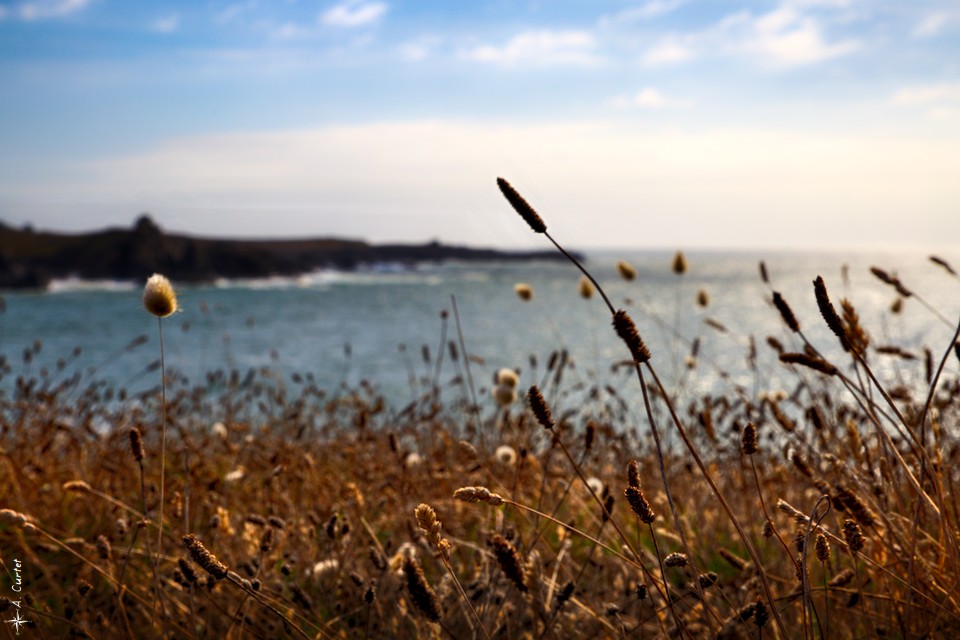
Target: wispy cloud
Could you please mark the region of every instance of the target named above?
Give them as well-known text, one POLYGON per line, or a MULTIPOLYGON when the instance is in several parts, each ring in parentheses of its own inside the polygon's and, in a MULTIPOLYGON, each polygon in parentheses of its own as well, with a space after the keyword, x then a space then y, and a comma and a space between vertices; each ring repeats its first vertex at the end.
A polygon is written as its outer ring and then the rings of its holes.
POLYGON ((940 103, 955 102, 960 107, 960 82, 954 83, 944 83, 906 87, 899 90, 892 96, 891 101, 895 104, 905 106, 927 106, 940 103))
POLYGON ((466 50, 461 54, 464 58, 480 62, 497 64, 510 67, 521 66, 547 66, 562 65, 585 66, 597 64, 601 58, 596 52, 597 44, 593 35, 587 31, 569 30, 560 31, 546 30, 533 30, 520 33, 501 45, 482 45, 466 50))
POLYGON ((641 61, 645 66, 655 67, 678 63, 693 59, 696 55, 696 50, 691 46, 672 38, 657 43, 643 54, 641 61))
POLYGON ((37 0, 35 1, 22 3, 16 7, 16 14, 22 19, 28 21, 40 20, 64 17, 82 10, 91 4, 91 0, 37 0))
POLYGON ((946 26, 955 18, 946 12, 937 12, 925 16, 919 21, 911 31, 911 35, 916 38, 931 38, 940 35, 946 26))
POLYGON ((157 19, 152 23, 151 28, 158 33, 167 34, 172 33, 178 30, 180 25, 180 13, 173 13, 157 19))
POLYGON ((788 4, 784 4, 774 10, 757 17, 748 12, 740 12, 727 17, 720 23, 718 32, 726 41, 727 46, 742 53, 752 55, 769 64, 786 67, 813 64, 852 53, 861 47, 861 43, 853 39, 831 41, 825 36, 820 21, 788 4))
POLYGON ((646 87, 635 94, 628 96, 618 96, 611 101, 612 106, 619 108, 637 108, 653 110, 684 108, 692 106, 692 101, 679 99, 672 97, 665 96, 659 89, 652 87, 646 87))
POLYGON ((322 14, 321 19, 322 23, 328 26, 347 28, 361 27, 376 22, 389 10, 387 4, 380 2, 364 2, 360 0, 348 0, 330 8, 322 14))

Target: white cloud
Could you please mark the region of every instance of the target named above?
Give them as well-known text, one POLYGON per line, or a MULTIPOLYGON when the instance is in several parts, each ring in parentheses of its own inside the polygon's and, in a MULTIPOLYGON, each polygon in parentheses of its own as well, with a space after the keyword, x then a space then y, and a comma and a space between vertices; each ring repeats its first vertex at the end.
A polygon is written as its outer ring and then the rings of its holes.
POLYGON ((930 38, 938 36, 949 23, 953 17, 949 13, 942 12, 926 15, 911 31, 912 36, 918 38, 930 38))
POLYGON ((960 82, 956 83, 945 83, 907 87, 900 89, 892 96, 891 101, 895 104, 905 106, 928 106, 939 103, 950 102, 960 103, 960 82))
POLYGON ((647 87, 630 96, 623 96, 615 98, 612 102, 612 105, 618 108, 639 108, 653 110, 657 110, 688 107, 693 105, 690 101, 673 98, 665 96, 661 91, 653 87, 647 87))
POLYGON ((526 65, 541 66, 563 65, 586 66, 597 64, 601 58, 595 53, 596 45, 595 39, 589 32, 570 30, 564 31, 534 30, 519 33, 502 45, 481 45, 463 52, 463 57, 474 61, 498 64, 509 67, 526 65))
POLYGON ((19 5, 18 10, 19 16, 24 20, 29 21, 63 17, 75 13, 84 9, 91 4, 91 0, 39 0, 31 2, 26 2, 19 5))
POLYGON ((321 19, 322 23, 328 26, 350 28, 368 25, 380 19, 386 12, 388 8, 386 4, 381 2, 362 2, 362 0, 348 0, 330 8, 322 14, 321 19))
POLYGON ((757 57, 759 61, 776 66, 798 66, 820 62, 848 54, 859 49, 861 45, 858 41, 850 39, 832 42, 826 39, 819 21, 786 4, 770 12, 757 17, 741 12, 728 17, 719 24, 720 35, 724 38, 726 46, 757 57))
POLYGON ((178 30, 180 25, 180 13, 174 13, 169 15, 159 18, 152 23, 152 29, 159 33, 167 34, 172 33, 178 30))
POLYGON ((692 47, 673 40, 665 40, 653 46, 642 55, 641 62, 646 66, 653 67, 680 63, 691 59, 696 56, 696 52, 692 47))

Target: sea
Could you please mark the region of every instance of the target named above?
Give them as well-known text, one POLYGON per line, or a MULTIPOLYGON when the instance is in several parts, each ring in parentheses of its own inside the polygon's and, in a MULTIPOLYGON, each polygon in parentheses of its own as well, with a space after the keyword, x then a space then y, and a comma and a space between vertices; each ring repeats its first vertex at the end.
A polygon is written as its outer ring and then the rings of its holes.
MULTIPOLYGON (((332 396, 366 388, 396 408, 409 403, 436 381, 441 389, 460 387, 465 375, 488 400, 495 373, 502 367, 519 370, 522 388, 546 380, 549 366, 564 356, 569 367, 568 384, 603 385, 621 375, 628 352, 612 330, 609 312, 599 295, 584 296, 577 267, 566 261, 460 262, 412 265, 383 264, 352 272, 319 271, 298 277, 216 281, 207 285, 176 285, 181 311, 159 323, 141 305, 142 283, 60 280, 44 291, 3 292, 0 319, 0 354, 7 360, 0 393, 13 396, 17 378, 55 380, 71 377, 134 393, 157 386, 160 325, 168 375, 180 385, 202 384, 213 371, 268 374, 281 381, 308 379, 332 396), (521 300, 514 288, 522 282, 533 290, 532 300, 521 300)), ((811 281, 822 274, 833 302, 849 299, 874 346, 897 346, 916 359, 871 352, 870 361, 889 384, 924 385, 928 358, 937 363, 951 344, 960 310, 960 280, 920 251, 865 252, 687 251, 685 273, 673 271, 674 251, 586 251, 584 262, 614 305, 630 312, 667 387, 692 396, 738 391, 755 396, 791 386, 796 379, 767 341, 771 336, 789 351, 801 351, 803 343, 785 327, 770 298, 775 289, 787 300, 812 343, 837 362, 849 362, 818 313, 811 281), (876 266, 900 279, 912 295, 906 299, 871 273, 876 266), (615 265, 622 259, 635 267, 636 279, 624 280, 615 265), (769 283, 760 278, 763 263, 769 283)), ((956 375, 959 361, 951 354, 946 369, 956 375)), ((960 267, 958 256, 940 257, 960 267)))

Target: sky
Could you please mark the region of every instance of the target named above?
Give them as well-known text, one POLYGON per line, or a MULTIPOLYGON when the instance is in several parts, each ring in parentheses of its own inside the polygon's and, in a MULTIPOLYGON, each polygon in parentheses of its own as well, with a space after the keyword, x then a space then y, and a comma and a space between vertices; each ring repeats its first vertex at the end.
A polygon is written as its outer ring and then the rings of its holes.
POLYGON ((580 248, 677 248, 960 247, 960 4, 955 0, 789 0, 773 1, 595 0, 418 2, 398 0, 185 0, 126 2, 115 0, 0 0, 0 221, 68 232, 129 225, 145 211, 165 230, 205 236, 246 237, 340 236, 382 242, 441 242, 510 248, 544 246, 507 206, 496 188, 495 177, 504 176, 533 204, 559 241, 580 248))

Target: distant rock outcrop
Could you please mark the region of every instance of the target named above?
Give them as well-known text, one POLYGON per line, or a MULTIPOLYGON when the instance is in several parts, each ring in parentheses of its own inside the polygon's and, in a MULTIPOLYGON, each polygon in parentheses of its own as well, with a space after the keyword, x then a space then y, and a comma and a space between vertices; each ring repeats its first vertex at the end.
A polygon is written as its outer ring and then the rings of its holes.
POLYGON ((43 288, 54 278, 106 279, 139 281, 158 271, 180 282, 203 282, 219 278, 252 278, 297 275, 321 268, 349 270, 365 265, 384 263, 410 264, 451 260, 508 260, 557 259, 556 252, 509 252, 442 245, 436 242, 419 245, 371 245, 363 241, 328 238, 293 240, 237 240, 202 238, 166 233, 146 214, 142 214, 131 229, 112 228, 84 234, 67 234, 37 231, 29 227, 18 229, 0 223, 0 288, 43 288))

